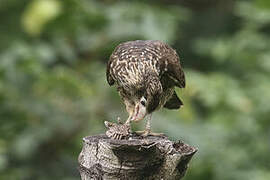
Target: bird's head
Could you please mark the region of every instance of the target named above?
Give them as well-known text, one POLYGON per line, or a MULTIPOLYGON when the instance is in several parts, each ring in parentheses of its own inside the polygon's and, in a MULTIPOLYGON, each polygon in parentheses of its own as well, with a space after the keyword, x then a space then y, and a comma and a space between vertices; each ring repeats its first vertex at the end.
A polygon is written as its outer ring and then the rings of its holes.
POLYGON ((139 121, 141 120, 148 114, 147 109, 147 101, 146 97, 142 96, 141 98, 136 101, 135 106, 134 113, 132 119, 132 121, 139 121))
POLYGON ((147 77, 145 77, 146 81, 145 82, 145 89, 143 89, 141 90, 137 99, 135 102, 135 109, 133 113, 132 121, 139 121, 143 119, 146 115, 151 113, 157 109, 159 108, 161 96, 163 92, 163 89, 160 81, 158 76, 157 75, 152 73, 153 72, 148 73, 146 73, 147 77))
POLYGON ((143 119, 146 115, 151 113, 158 109, 158 108, 160 104, 161 92, 159 91, 155 91, 155 93, 147 93, 136 101, 135 106, 134 113, 132 119, 132 121, 139 121, 143 119))

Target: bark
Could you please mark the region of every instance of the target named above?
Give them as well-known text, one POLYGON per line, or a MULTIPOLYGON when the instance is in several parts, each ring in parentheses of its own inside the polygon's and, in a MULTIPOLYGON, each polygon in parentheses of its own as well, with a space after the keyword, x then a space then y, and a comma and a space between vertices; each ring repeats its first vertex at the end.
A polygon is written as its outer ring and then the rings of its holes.
POLYGON ((161 179, 168 180, 180 179, 185 175, 189 162, 194 154, 197 152, 197 149, 184 143, 181 141, 175 142, 171 141, 165 136, 162 137, 150 136, 143 138, 139 136, 134 136, 126 140, 114 140, 109 138, 105 135, 99 135, 95 136, 91 136, 83 138, 83 147, 78 159, 80 172, 82 180, 109 180, 120 179, 137 180, 150 179, 157 180, 161 179))

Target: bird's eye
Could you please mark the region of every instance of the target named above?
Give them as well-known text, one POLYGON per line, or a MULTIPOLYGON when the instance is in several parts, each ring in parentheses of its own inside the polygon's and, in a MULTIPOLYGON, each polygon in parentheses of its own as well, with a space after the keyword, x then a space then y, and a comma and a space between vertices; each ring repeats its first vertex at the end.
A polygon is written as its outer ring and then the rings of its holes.
POLYGON ((142 101, 140 102, 143 106, 147 105, 145 103, 145 101, 142 101))

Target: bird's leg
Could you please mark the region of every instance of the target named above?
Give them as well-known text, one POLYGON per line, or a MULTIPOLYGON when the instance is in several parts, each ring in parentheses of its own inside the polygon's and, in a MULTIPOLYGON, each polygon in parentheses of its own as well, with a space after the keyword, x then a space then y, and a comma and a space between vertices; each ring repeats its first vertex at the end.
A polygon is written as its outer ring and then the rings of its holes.
POLYGON ((151 128, 151 124, 152 114, 150 114, 148 118, 147 118, 145 130, 144 129, 145 133, 143 134, 141 135, 148 136, 150 134, 151 128))
POLYGON ((150 114, 148 118, 147 116, 147 119, 146 126, 144 131, 136 131, 135 133, 140 135, 144 137, 151 135, 152 136, 162 136, 165 134, 163 133, 157 133, 151 132, 151 124, 152 114, 150 114))
POLYGON ((126 109, 129 115, 128 119, 126 120, 125 125, 129 126, 130 128, 131 124, 131 120, 133 116, 134 112, 134 106, 130 103, 128 101, 124 101, 126 106, 126 109))
POLYGON ((125 123, 126 125, 130 126, 132 117, 133 117, 133 111, 129 111, 129 116, 125 123))
POLYGON ((137 134, 145 137, 149 135, 151 128, 151 122, 150 124, 152 114, 150 114, 147 118, 145 129, 146 130, 140 131, 136 131, 135 133, 137 134))

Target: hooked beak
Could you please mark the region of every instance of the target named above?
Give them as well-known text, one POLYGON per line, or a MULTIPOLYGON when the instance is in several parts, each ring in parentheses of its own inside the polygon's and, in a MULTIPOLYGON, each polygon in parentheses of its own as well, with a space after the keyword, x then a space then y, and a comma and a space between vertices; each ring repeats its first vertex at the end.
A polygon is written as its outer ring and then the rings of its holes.
POLYGON ((139 102, 138 104, 136 104, 133 116, 131 120, 132 121, 138 122, 139 121, 143 119, 144 119, 144 118, 146 115, 146 107, 141 105, 139 102))

